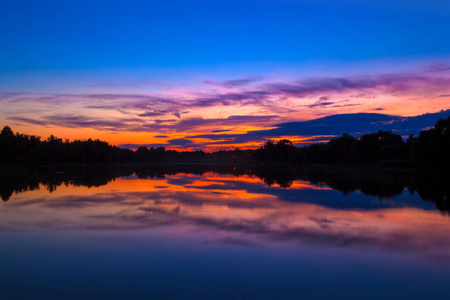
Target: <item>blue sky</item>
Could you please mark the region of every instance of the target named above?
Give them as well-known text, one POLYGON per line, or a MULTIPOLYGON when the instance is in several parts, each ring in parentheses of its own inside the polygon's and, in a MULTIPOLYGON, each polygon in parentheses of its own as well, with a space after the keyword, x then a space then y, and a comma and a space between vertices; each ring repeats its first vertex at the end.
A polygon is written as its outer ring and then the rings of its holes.
POLYGON ((92 70, 114 68, 153 68, 200 67, 227 64, 248 63, 262 61, 285 64, 318 61, 354 61, 391 58, 438 57, 450 54, 449 23, 450 2, 437 0, 425 1, 404 0, 396 1, 327 1, 323 0, 307 1, 274 1, 266 0, 234 1, 173 1, 33 1, 3 0, 0 5, 0 40, 2 44, 0 52, 0 68, 2 73, 34 70, 92 70))

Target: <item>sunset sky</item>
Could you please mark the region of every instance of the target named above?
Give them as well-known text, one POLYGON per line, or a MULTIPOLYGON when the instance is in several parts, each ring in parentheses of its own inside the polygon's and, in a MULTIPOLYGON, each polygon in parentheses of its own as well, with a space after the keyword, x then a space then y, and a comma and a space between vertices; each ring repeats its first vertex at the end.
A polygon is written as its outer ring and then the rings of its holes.
POLYGON ((140 145, 164 146, 173 149, 208 150, 260 146, 265 139, 286 137, 297 143, 329 140, 333 135, 326 132, 287 131, 277 130, 276 134, 264 135, 282 123, 306 121, 336 114, 377 113, 407 117, 450 110, 450 0, 365 0, 270 0, 100 1, 45 1, 1 0, 0 8, 0 126, 9 125, 15 131, 47 137, 51 134, 61 138, 76 139, 97 138, 114 144, 134 148, 140 145))

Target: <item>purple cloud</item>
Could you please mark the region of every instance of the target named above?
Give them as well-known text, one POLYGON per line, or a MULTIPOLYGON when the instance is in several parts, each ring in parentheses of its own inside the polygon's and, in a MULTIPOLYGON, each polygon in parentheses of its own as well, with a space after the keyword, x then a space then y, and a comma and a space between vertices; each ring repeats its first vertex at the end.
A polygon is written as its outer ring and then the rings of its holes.
POLYGON ((134 118, 122 119, 107 120, 103 119, 93 119, 85 116, 65 115, 54 115, 52 116, 44 116, 39 120, 28 118, 11 117, 7 117, 6 119, 22 123, 35 125, 48 126, 58 126, 70 128, 93 128, 99 130, 104 130, 123 131, 136 129, 138 128, 136 125, 132 126, 129 124, 136 123, 142 123, 141 119, 134 118))
POLYGON ((254 131, 244 134, 207 134, 187 136, 184 138, 202 138, 212 140, 207 144, 211 145, 232 144, 236 144, 261 141, 282 136, 299 136, 310 137, 310 141, 324 140, 321 138, 316 139, 316 136, 338 136, 344 133, 347 133, 359 136, 365 133, 376 132, 379 130, 392 130, 401 135, 417 134, 424 129, 433 126, 436 121, 440 118, 447 118, 450 114, 450 110, 434 113, 411 117, 404 117, 384 114, 366 113, 351 114, 333 115, 313 120, 298 122, 293 122, 277 124, 275 129, 254 131))
POLYGON ((359 104, 338 104, 340 103, 349 102, 350 100, 330 101, 326 101, 330 99, 327 97, 320 97, 319 100, 314 103, 315 104, 308 105, 305 107, 312 108, 326 108, 330 107, 334 108, 339 107, 352 106, 361 105, 359 104))
POLYGON ((202 81, 206 84, 219 86, 227 88, 231 88, 243 86, 248 85, 248 84, 263 80, 265 78, 260 76, 256 76, 254 77, 243 78, 237 79, 221 81, 210 80, 206 80, 202 81))
MULTIPOLYGON (((85 103, 87 108, 117 110, 121 112, 132 111, 139 117, 156 117, 165 114, 171 114, 179 118, 188 111, 200 107, 225 106, 238 105, 243 106, 250 105, 263 106, 268 108, 277 107, 277 102, 288 97, 305 98, 319 96, 323 107, 330 97, 322 94, 338 94, 346 92, 357 92, 354 98, 367 99, 374 97, 373 92, 380 93, 402 93, 427 96, 432 95, 438 91, 445 92, 440 95, 446 96, 450 85, 450 78, 409 74, 388 74, 375 76, 354 78, 313 78, 287 82, 270 82, 244 90, 227 93, 212 92, 208 93, 193 93, 188 100, 182 97, 135 94, 120 94, 108 93, 86 94, 54 94, 48 95, 20 93, 3 93, 0 98, 4 101, 49 103, 57 105, 63 105, 72 102, 85 103)), ((256 81, 257 78, 248 78, 226 81, 225 84, 237 85, 256 81)))
POLYGON ((174 146, 172 145, 179 146, 183 146, 192 145, 193 143, 193 141, 188 139, 180 138, 178 139, 174 139, 168 140, 168 144, 174 146))
POLYGON ((18 123, 23 123, 35 125, 46 126, 48 125, 48 123, 44 121, 31 119, 30 118, 14 117, 7 117, 6 119, 13 121, 20 122, 18 123))
POLYGON ((177 131, 188 131, 196 128, 202 126, 230 126, 248 124, 265 124, 279 117, 275 115, 269 115, 267 116, 229 116, 228 118, 218 119, 220 118, 212 119, 196 118, 192 118, 184 119, 173 125, 171 128, 177 131))
POLYGON ((447 65, 434 65, 436 66, 431 66, 428 71, 429 73, 436 72, 449 71, 450 69, 450 67, 447 65))
POLYGON ((178 138, 180 139, 174 139, 168 140, 167 144, 156 143, 152 144, 123 144, 117 145, 122 148, 137 149, 140 147, 154 148, 163 147, 167 148, 196 149, 200 150, 202 149, 202 145, 196 144, 191 140, 183 138, 178 138))
POLYGON ((158 143, 152 144, 135 144, 129 143, 127 144, 119 144, 118 147, 123 148, 133 149, 137 149, 140 147, 145 147, 149 148, 154 147, 152 148, 165 147, 169 146, 166 144, 156 144, 158 143))
POLYGON ((190 118, 179 120, 175 119, 161 120, 153 120, 149 122, 140 118, 126 118, 104 119, 78 115, 53 115, 49 116, 44 116, 39 119, 24 118, 18 117, 7 117, 6 119, 26 124, 46 126, 57 126, 71 128, 93 128, 99 130, 126 131, 139 132, 157 132, 166 131, 171 132, 176 131, 180 132, 185 131, 190 131, 202 126, 230 126, 248 124, 265 124, 276 119, 277 115, 261 116, 231 116, 227 118, 221 119, 190 118))
POLYGON ((167 114, 168 113, 167 109, 166 111, 148 111, 144 113, 140 114, 137 115, 140 117, 154 117, 163 116, 167 114))

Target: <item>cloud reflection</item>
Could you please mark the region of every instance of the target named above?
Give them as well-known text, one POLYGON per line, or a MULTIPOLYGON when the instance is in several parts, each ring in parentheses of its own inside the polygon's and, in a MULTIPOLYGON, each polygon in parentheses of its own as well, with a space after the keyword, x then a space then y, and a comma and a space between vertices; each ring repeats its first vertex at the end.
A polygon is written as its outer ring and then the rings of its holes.
MULTIPOLYGON (((324 248, 333 247, 357 249, 372 249, 378 251, 420 255, 450 262, 450 219, 435 211, 406 207, 365 209, 339 208, 299 201, 295 202, 281 201, 281 194, 268 193, 260 179, 245 176, 239 177, 207 173, 203 175, 180 174, 147 180, 132 178, 117 179, 103 186, 93 189, 85 187, 61 186, 56 192, 49 194, 41 190, 28 191, 19 195, 12 201, 4 203, 0 210, 0 227, 2 231, 17 230, 102 230, 160 230, 173 237, 180 236, 195 238, 198 232, 206 232, 205 245, 222 244, 242 247, 266 247, 275 244, 284 243, 294 248, 296 244, 324 248)), ((298 198, 306 197, 308 191, 325 192, 317 189, 318 185, 299 182, 295 191, 298 198)), ((332 202, 337 200, 332 197, 326 201, 332 202)))

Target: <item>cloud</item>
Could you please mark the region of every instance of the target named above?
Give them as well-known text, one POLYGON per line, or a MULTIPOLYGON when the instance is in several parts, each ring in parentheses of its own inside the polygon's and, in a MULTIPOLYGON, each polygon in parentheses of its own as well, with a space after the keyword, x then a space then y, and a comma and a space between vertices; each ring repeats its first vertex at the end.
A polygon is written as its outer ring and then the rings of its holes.
POLYGON ((382 89, 387 93, 410 92, 418 93, 419 88, 433 88, 447 89, 450 82, 450 78, 442 78, 422 76, 411 74, 386 74, 371 77, 351 78, 319 78, 307 79, 289 83, 268 83, 263 88, 266 93, 273 95, 284 95, 300 97, 304 97, 324 93, 339 93, 353 91, 364 91, 369 90, 382 89))
POLYGON ((178 139, 174 139, 168 140, 169 145, 183 146, 192 145, 193 145, 193 141, 188 139, 180 138, 178 139))
POLYGON ((111 105, 89 105, 85 107, 89 109, 109 110, 112 110, 117 111, 123 114, 127 114, 129 113, 125 110, 117 106, 111 105))
POLYGON ((361 103, 354 103, 350 104, 343 104, 339 105, 337 104, 332 106, 332 108, 348 107, 350 107, 362 105, 361 103))
POLYGON ((278 124, 276 129, 253 132, 261 136, 304 135, 308 136, 323 135, 340 135, 344 133, 349 133, 358 136, 364 133, 373 132, 380 130, 396 130, 397 133, 401 134, 417 133, 425 128, 432 126, 439 118, 449 116, 450 110, 435 113, 422 115, 413 117, 404 117, 392 115, 369 113, 343 114, 333 115, 317 119, 301 122, 291 122, 278 124))
POLYGON ((226 237, 224 238, 218 239, 208 240, 204 242, 205 245, 218 244, 227 244, 233 246, 245 247, 254 248, 260 248, 263 246, 262 245, 243 239, 231 237, 226 237))
POLYGON ((140 147, 155 148, 162 147, 167 148, 186 149, 201 148, 202 145, 196 144, 192 141, 193 140, 183 138, 180 138, 176 139, 172 139, 167 141, 167 144, 158 143, 148 144, 122 144, 118 145, 118 147, 131 149, 137 149, 140 147))
POLYGON ((25 123, 35 125, 47 126, 48 124, 48 123, 44 121, 27 118, 17 117, 7 117, 8 120, 15 121, 21 123, 25 123))
MULTIPOLYGON (((140 114, 163 112, 183 113, 190 108, 220 105, 251 104, 272 103, 271 98, 276 97, 294 96, 299 98, 310 97, 319 95, 322 102, 330 99, 329 94, 336 94, 353 91, 357 93, 351 97, 360 98, 371 98, 381 90, 387 93, 395 93, 402 92, 415 94, 419 92, 423 94, 427 90, 448 90, 450 78, 445 77, 427 76, 411 73, 409 74, 385 74, 370 76, 348 77, 320 77, 297 80, 289 80, 282 82, 268 82, 228 93, 212 92, 201 92, 195 91, 191 92, 189 98, 182 96, 164 96, 152 94, 115 93, 47 94, 13 93, 1 93, 0 99, 18 102, 45 102, 64 104, 69 99, 80 101, 86 101, 87 106, 102 108, 100 104, 92 104, 92 100, 106 101, 117 100, 114 105, 104 106, 104 108, 139 109, 145 110, 140 114), (156 110, 154 106, 160 106, 156 110)), ((260 81, 262 77, 251 77, 224 81, 206 81, 210 83, 231 86, 245 86, 250 83, 260 81)))
POLYGON ((127 130, 130 123, 142 123, 142 120, 137 118, 115 119, 114 120, 106 119, 95 119, 91 117, 76 115, 53 115, 44 118, 49 124, 54 125, 62 126, 72 128, 82 127, 87 128, 94 128, 104 130, 127 130))
POLYGON ((348 133, 358 137, 365 133, 376 132, 380 130, 393 130, 398 134, 402 135, 417 134, 423 129, 431 127, 440 118, 447 118, 450 114, 450 110, 435 113, 422 115, 411 117, 406 117, 391 115, 372 113, 342 114, 338 115, 334 115, 307 121, 282 123, 273 125, 276 129, 251 131, 246 134, 207 134, 186 136, 186 138, 199 138, 210 139, 209 145, 215 145, 235 143, 235 144, 259 141, 285 136, 303 136, 305 140, 311 142, 329 139, 330 136, 338 136, 344 133, 348 133))
POLYGON ((219 86, 227 88, 231 88, 244 86, 264 79, 264 77, 258 76, 254 76, 256 77, 251 77, 235 79, 231 80, 220 81, 210 80, 204 80, 203 82, 206 84, 219 86))
POLYGON ((431 72, 429 73, 433 72, 437 72, 450 71, 450 67, 446 66, 436 66, 435 69, 432 69, 427 72, 431 72))
POLYGON ((51 116, 44 116, 39 120, 28 118, 11 117, 7 117, 6 119, 22 123, 29 124, 45 126, 57 126, 71 128, 93 128, 99 130, 112 130, 121 131, 133 129, 133 126, 129 125, 132 123, 142 123, 142 119, 132 118, 120 118, 112 120, 100 119, 95 119, 91 117, 76 115, 53 115, 51 116))
POLYGON ((130 87, 134 88, 151 85, 152 86, 159 86, 163 84, 161 81, 153 80, 123 80, 119 81, 107 81, 90 83, 85 86, 99 88, 117 88, 130 87))
POLYGON ((279 117, 275 115, 259 116, 242 116, 234 115, 226 118, 215 118, 207 119, 198 117, 196 118, 191 118, 183 119, 175 124, 171 125, 170 129, 177 131, 189 131, 199 127, 210 126, 235 126, 249 124, 264 124, 279 117))
POLYGON ((180 112, 176 111, 165 110, 162 110, 158 111, 148 111, 144 113, 140 114, 137 115, 140 117, 157 117, 164 116, 168 114, 171 114, 179 119, 181 118, 181 116, 180 112))
POLYGON ((168 146, 167 144, 160 144, 156 143, 150 144, 139 144, 127 143, 125 144, 119 144, 118 147, 123 148, 133 149, 137 149, 140 147, 145 147, 149 148, 154 147, 152 148, 164 147, 164 148, 168 146))
POLYGON ((138 116, 143 117, 151 117, 164 116, 169 111, 147 111, 147 112, 140 114, 138 114, 138 116))
MULTIPOLYGON (((131 131, 134 132, 160 132, 165 130, 171 132, 176 131, 180 132, 193 130, 202 126, 235 126, 247 124, 264 124, 277 118, 277 115, 259 116, 230 116, 227 118, 206 119, 202 118, 189 118, 180 120, 172 119, 159 119, 148 122, 140 118, 126 118, 104 119, 87 116, 65 114, 67 115, 58 115, 44 116, 39 119, 24 118, 16 117, 7 117, 6 119, 22 123, 45 126, 57 126, 71 128, 93 128, 97 130, 131 131)), ((166 135, 157 135, 160 137, 166 137, 166 135)))
POLYGON ((328 100, 328 97, 321 97, 320 99, 313 104, 307 106, 307 107, 312 108, 320 107, 321 108, 325 107, 330 106, 336 103, 337 102, 331 101, 325 101, 328 100))

